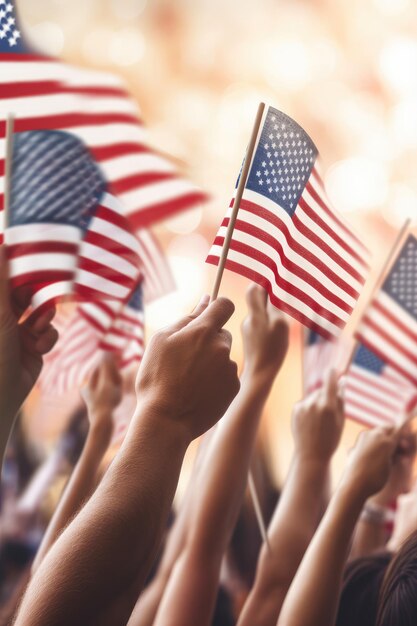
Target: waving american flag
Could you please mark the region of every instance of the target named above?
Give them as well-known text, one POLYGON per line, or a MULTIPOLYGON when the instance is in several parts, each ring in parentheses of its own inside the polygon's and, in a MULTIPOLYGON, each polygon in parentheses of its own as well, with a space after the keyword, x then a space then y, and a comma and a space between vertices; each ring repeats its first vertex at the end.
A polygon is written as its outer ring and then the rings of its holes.
MULTIPOLYGON (((62 130, 72 133, 84 143, 100 166, 109 185, 109 192, 120 200, 135 230, 184 210, 200 205, 207 200, 207 195, 180 174, 169 160, 150 147, 137 105, 127 93, 121 80, 110 74, 80 69, 43 55, 30 53, 24 46, 10 44, 7 35, 12 27, 2 20, 0 33, 6 31, 4 42, 0 41, 0 120, 5 120, 10 112, 16 116, 15 127, 16 132, 39 130, 62 130)), ((4 159, 0 159, 0 201, 4 190, 4 159)), ((4 143, 1 152, 4 157, 4 143)), ((8 14, 7 19, 15 19, 8 14)))
POLYGON ((417 386, 417 239, 410 233, 401 248, 393 265, 381 288, 371 302, 356 333, 359 340, 381 358, 388 363, 413 385, 417 386))
POLYGON ((348 356, 351 352, 351 341, 346 337, 342 335, 337 338, 326 338, 316 332, 306 328, 304 334, 303 359, 303 387, 304 395, 307 395, 317 389, 321 388, 327 375, 332 369, 341 374, 346 365, 348 356))
MULTIPOLYGON (((308 134, 293 120, 276 109, 269 107, 260 130, 236 222, 226 267, 259 283, 267 289, 272 303, 310 328, 327 337, 338 334, 347 321, 359 296, 368 268, 368 252, 344 220, 331 206, 319 174, 317 162, 318 151, 308 134)), ((215 239, 207 261, 218 265, 231 212, 230 208, 215 239)))

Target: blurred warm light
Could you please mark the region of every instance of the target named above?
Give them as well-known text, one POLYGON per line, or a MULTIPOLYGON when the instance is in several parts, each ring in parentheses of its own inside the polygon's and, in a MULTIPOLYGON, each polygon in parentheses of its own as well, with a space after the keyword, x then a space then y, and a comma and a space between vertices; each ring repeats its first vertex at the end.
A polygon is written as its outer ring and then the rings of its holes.
POLYGON ((405 11, 410 5, 410 0, 373 0, 376 7, 383 13, 389 16, 399 14, 405 11))
POLYGON ((46 21, 37 24, 31 28, 30 34, 30 38, 34 46, 39 49, 52 56, 59 56, 63 51, 65 39, 63 29, 55 22, 46 21))
POLYGON ((325 180, 328 193, 330 198, 339 211, 346 212, 376 208, 385 202, 388 190, 387 170, 383 163, 362 157, 356 157, 337 162, 327 172, 325 180))
POLYGON ((311 80, 312 70, 312 57, 307 43, 295 37, 286 39, 285 38, 274 41, 266 42, 262 47, 260 59, 260 69, 263 73, 269 85, 274 88, 279 88, 291 92, 300 90, 304 86, 311 80))
POLYGON ((88 32, 85 36, 82 46, 82 50, 85 58, 89 63, 96 64, 102 64, 106 58, 109 42, 114 33, 113 29, 105 27, 96 27, 88 32))
POLYGON ((176 234, 181 234, 185 235, 190 233, 197 229, 201 222, 203 213, 202 208, 199 209, 191 210, 170 219, 166 221, 166 227, 172 232, 176 234))
POLYGON ((393 91, 401 93, 408 93, 417 87, 417 43, 414 38, 408 37, 396 37, 384 45, 381 51, 379 62, 379 71, 382 79, 393 91))
POLYGON ((393 140, 394 144, 398 150, 415 149, 417 146, 417 97, 412 97, 403 100, 394 107, 392 114, 392 122, 393 140))
POLYGON ((186 236, 177 237, 170 244, 167 253, 177 287, 176 292, 168 295, 148 306, 146 316, 152 330, 161 328, 170 324, 177 318, 181 317, 190 311, 196 305, 200 298, 206 291, 206 277, 207 267, 204 262, 209 249, 209 245, 206 239, 198 233, 186 236))
POLYGON ((124 0, 122 3, 121 0, 110 0, 110 6, 113 13, 115 17, 121 20, 129 21, 139 17, 141 13, 145 10, 147 4, 147 0, 124 0))
POLYGON ((415 190, 409 186, 404 184, 399 183, 392 186, 387 205, 382 212, 384 219, 394 227, 399 228, 402 226, 406 219, 411 218, 413 224, 417 224, 417 194, 415 190))
POLYGON ((108 48, 108 52, 109 60, 115 64, 121 66, 129 66, 138 63, 144 56, 146 46, 144 37, 138 30, 127 28, 116 32, 111 36, 108 48))

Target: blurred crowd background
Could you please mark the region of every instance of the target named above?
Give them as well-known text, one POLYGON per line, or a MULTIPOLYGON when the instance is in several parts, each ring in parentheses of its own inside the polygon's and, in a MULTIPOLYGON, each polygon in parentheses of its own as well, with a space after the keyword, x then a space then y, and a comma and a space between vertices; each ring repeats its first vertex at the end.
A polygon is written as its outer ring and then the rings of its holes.
MULTIPOLYGON (((230 199, 259 101, 264 100, 295 118, 310 134, 320 149, 328 194, 336 207, 349 219, 373 253, 373 272, 359 306, 360 312, 399 228, 407 216, 417 217, 417 4, 410 0, 202 0, 21 0, 18 4, 27 35, 38 49, 78 65, 111 71, 123 76, 140 106, 154 146, 174 157, 179 166, 197 183, 212 194, 211 204, 162 224, 156 229, 169 258, 177 281, 178 291, 146 308, 147 335, 191 309, 202 292, 210 292, 216 270, 203 262, 230 199)), ((291 453, 289 418, 292 405, 301 395, 301 330, 294 321, 292 328, 292 348, 268 404, 261 430, 264 448, 275 479, 279 482, 286 470, 291 453)), ((46 405, 35 395, 28 404, 22 427, 38 460, 54 448, 77 398, 51 397, 46 405)), ((235 337, 234 356, 241 362, 240 323, 246 312, 244 297, 246 281, 226 272, 221 291, 235 301, 238 311, 230 327, 235 337)), ((335 466, 336 474, 360 427, 349 423, 335 466)), ((358 318, 356 314, 346 332, 351 333, 358 318)))

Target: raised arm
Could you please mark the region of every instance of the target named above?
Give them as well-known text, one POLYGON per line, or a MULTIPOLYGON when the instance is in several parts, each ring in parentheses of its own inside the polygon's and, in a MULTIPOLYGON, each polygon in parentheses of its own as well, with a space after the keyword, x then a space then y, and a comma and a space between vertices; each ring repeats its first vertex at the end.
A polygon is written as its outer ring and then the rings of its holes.
POLYGON ((32 566, 32 574, 36 571, 47 553, 59 535, 91 495, 96 487, 98 469, 110 442, 113 426, 113 412, 120 402, 122 395, 122 380, 113 356, 109 356, 95 369, 83 394, 88 408, 88 414, 90 425, 88 435, 83 450, 62 497, 48 527, 32 566))
POLYGON ((286 594, 307 547, 319 523, 325 493, 327 489, 330 460, 339 443, 344 423, 342 403, 338 396, 336 375, 331 373, 322 389, 296 405, 292 422, 295 445, 294 455, 284 489, 269 527, 268 532, 271 551, 263 547, 259 558, 255 582, 238 622, 239 626, 274 626, 276 622, 286 594))
MULTIPOLYGON (((112 621, 106 610, 123 591, 135 582, 144 582, 157 551, 167 520, 185 451, 190 441, 210 428, 222 415, 239 389, 236 364, 230 360, 231 336, 221 329, 233 313, 233 303, 221 297, 210 305, 204 300, 194 313, 153 337, 148 346, 138 374, 137 385, 138 406, 121 449, 94 494, 58 539, 40 566, 28 588, 16 621, 19 626, 63 626, 126 623, 119 615, 119 622, 112 621)), ((134 603, 129 608, 130 616, 134 603)))
POLYGON ((56 311, 51 309, 35 319, 32 317, 19 324, 20 317, 29 304, 28 298, 22 298, 18 303, 12 299, 9 291, 8 270, 5 245, 0 247, 0 463, 2 463, 7 443, 15 417, 34 385, 40 374, 43 363, 42 357, 52 349, 58 337, 57 331, 50 325, 56 311))
POLYGON ((358 517, 367 498, 381 489, 388 479, 391 461, 398 442, 398 434, 393 428, 371 430, 361 434, 349 460, 344 476, 302 561, 285 600, 277 626, 334 626, 336 618, 340 595, 342 577, 348 554, 349 546, 358 517))
POLYGON ((152 626, 154 622, 160 603, 172 571, 177 560, 184 548, 190 524, 191 513, 194 502, 195 490, 199 488, 199 477, 203 459, 216 427, 214 427, 202 437, 199 446, 189 482, 175 521, 167 536, 161 559, 155 576, 139 597, 129 621, 129 626, 152 626))
POLYGON ((155 620, 155 626, 207 626, 211 623, 218 587, 221 562, 235 526, 245 491, 252 451, 261 413, 272 384, 286 353, 288 341, 288 328, 282 315, 267 302, 266 292, 258 286, 252 286, 248 293, 249 315, 242 327, 244 344, 245 364, 240 392, 217 428, 210 443, 199 477, 199 486, 195 493, 186 545, 174 568, 155 620))

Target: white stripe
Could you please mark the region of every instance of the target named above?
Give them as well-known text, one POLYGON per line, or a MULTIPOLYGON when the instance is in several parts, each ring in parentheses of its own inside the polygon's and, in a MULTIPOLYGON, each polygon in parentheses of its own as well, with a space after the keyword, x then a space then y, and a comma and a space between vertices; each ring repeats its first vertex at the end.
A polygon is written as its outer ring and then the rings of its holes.
POLYGON ((59 253, 40 253, 36 254, 30 254, 11 259, 9 265, 11 278, 28 274, 34 271, 38 272, 44 270, 54 271, 58 270, 71 271, 75 271, 76 258, 73 254, 59 253))
POLYGON ((95 232, 115 241, 120 244, 122 244, 137 254, 138 254, 138 244, 135 237, 127 231, 107 221, 97 217, 94 217, 89 226, 89 230, 95 232))
MULTIPOLYGON (((401 323, 412 333, 417 337, 417 321, 403 308, 392 299, 388 294, 381 290, 375 298, 391 315, 401 323)), ((409 337, 408 342, 413 341, 409 337)))
POLYGON ((123 88, 123 83, 119 78, 112 74, 101 72, 87 70, 74 66, 60 62, 50 61, 32 61, 31 60, 18 62, 8 61, 1 61, 0 84, 3 83, 15 82, 18 76, 19 82, 33 82, 37 81, 42 82, 55 80, 72 87, 99 87, 104 86, 114 88, 123 88))
MULTIPOLYGON (((258 238, 240 230, 235 229, 233 236, 233 240, 247 245, 272 260, 273 264, 277 267, 279 276, 293 285, 318 303, 322 308, 332 312, 341 320, 346 321, 349 319, 349 313, 344 311, 318 291, 307 281, 302 279, 283 266, 280 256, 276 250, 258 238)), ((288 257, 292 256, 289 248, 284 239, 283 243, 284 249, 284 255, 288 257)), ((218 235, 225 238, 227 232, 227 228, 223 226, 221 226, 218 235)), ((278 241, 284 237, 278 232, 276 233, 271 233, 278 241)), ((299 256, 299 261, 294 263, 299 266, 303 267, 303 259, 299 256)), ((229 259, 232 252, 231 249, 228 256, 229 259)), ((259 260, 260 264, 263 261, 259 260)))
POLYGON ((56 95, 43 95, 21 98, 0 99, 0 114, 4 119, 10 111, 13 111, 18 119, 22 119, 60 115, 73 114, 99 114, 108 113, 113 114, 116 112, 122 114, 137 115, 137 108, 133 102, 126 98, 117 98, 109 96, 104 97, 76 94, 69 94, 65 93, 56 95))
MULTIPOLYGON (((83 311, 89 316, 97 321, 103 328, 103 329, 107 329, 111 324, 114 318, 114 316, 109 315, 106 311, 101 308, 93 303, 82 303, 79 308, 83 311)), ((116 309, 116 303, 106 302, 106 305, 112 307, 114 306, 116 309)), ((120 303, 117 303, 117 308, 120 308, 120 303)), ((116 311, 113 312, 116 313, 116 311)))
POLYGON ((49 223, 42 223, 38 224, 28 224, 12 226, 8 228, 5 234, 5 240, 8 245, 43 242, 49 242, 53 241, 58 242, 73 243, 78 244, 81 238, 81 232, 79 228, 72 226, 49 223))
POLYGON ((134 175, 146 174, 155 172, 162 173, 171 173, 175 171, 172 165, 153 154, 150 152, 148 153, 140 153, 118 157, 101 161, 101 166, 106 175, 111 182, 116 181, 122 178, 134 175))
POLYGON ((70 130, 71 134, 75 134, 87 145, 92 148, 106 148, 121 143, 137 143, 141 144, 146 143, 148 135, 143 126, 139 126, 139 121, 135 124, 125 122, 121 122, 104 125, 100 124, 72 127, 70 130))
POLYGON ((138 211, 142 209, 147 209, 151 207, 155 204, 159 204, 170 200, 184 196, 191 192, 198 191, 198 188, 183 179, 179 178, 150 184, 138 190, 123 193, 119 196, 122 202, 126 204, 128 214, 138 211))
POLYGON ((34 309, 38 308, 38 307, 52 299, 65 295, 69 295, 72 291, 72 281, 61 281, 47 286, 39 290, 33 297, 31 303, 34 309))
MULTIPOLYGON (((269 280, 272 286, 272 290, 275 296, 295 309, 305 315, 308 319, 316 321, 317 324, 325 330, 334 335, 339 335, 341 329, 315 312, 306 304, 291 294, 285 291, 276 285, 275 277, 270 269, 260 262, 236 251, 230 250, 228 256, 229 259, 249 268, 269 280)), ((209 254, 219 258, 222 250, 220 246, 214 245, 211 249, 209 254)))

